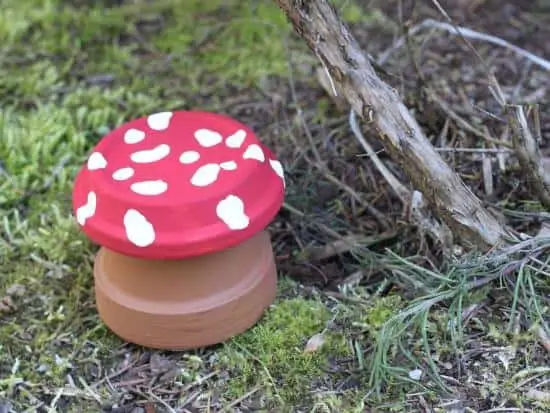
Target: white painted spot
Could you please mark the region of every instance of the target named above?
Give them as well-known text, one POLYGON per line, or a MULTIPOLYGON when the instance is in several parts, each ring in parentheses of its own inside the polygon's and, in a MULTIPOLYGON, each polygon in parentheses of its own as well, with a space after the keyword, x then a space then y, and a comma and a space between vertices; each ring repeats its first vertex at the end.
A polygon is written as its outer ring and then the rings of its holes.
POLYGON ((145 247, 150 245, 154 242, 156 235, 153 225, 147 220, 147 218, 135 209, 130 209, 124 214, 123 222, 127 238, 130 242, 139 247, 145 247))
POLYGON ((282 165, 279 161, 270 159, 269 162, 274 172, 283 180, 283 184, 286 186, 284 175, 284 171, 282 165))
POLYGON ((129 167, 125 167, 117 170, 113 172, 112 176, 114 180, 121 181, 126 180, 130 178, 134 175, 135 172, 133 168, 129 167))
POLYGON ((262 162, 265 160, 265 156, 263 151, 259 145, 255 144, 250 144, 247 148, 243 155, 243 159, 254 159, 259 161, 262 162))
POLYGON ((245 214, 243 201, 238 197, 234 195, 229 195, 217 204, 216 211, 217 216, 232 230, 241 230, 249 226, 250 218, 245 214))
POLYGON ((169 155, 170 151, 170 147, 166 144, 161 144, 150 150, 144 150, 135 152, 130 155, 131 160, 137 163, 151 163, 159 161, 169 155))
POLYGON ((135 144, 140 142, 145 138, 146 134, 142 131, 134 128, 130 128, 125 132, 124 137, 124 142, 127 144, 135 144))
POLYGON ((161 180, 151 180, 147 181, 142 181, 133 183, 130 187, 132 191, 140 195, 158 195, 164 193, 168 189, 168 185, 165 181, 161 180))
POLYGON ((201 146, 206 147, 212 147, 222 142, 223 138, 221 134, 212 130, 206 129, 199 129, 195 131, 194 136, 197 141, 201 146))
POLYGON ((173 112, 161 112, 152 114, 147 117, 147 123, 150 128, 157 131, 161 131, 166 129, 169 127, 170 121, 173 115, 173 112))
POLYGON ((217 180, 219 173, 221 169, 218 164, 210 163, 211 164, 206 164, 198 168, 191 178, 191 185, 202 187, 207 186, 213 183, 217 180))
POLYGON ((101 153, 97 152, 93 152, 89 157, 87 163, 87 168, 90 170, 94 170, 103 169, 107 166, 107 162, 105 158, 101 153))
POLYGON ((190 164, 195 162, 199 160, 200 158, 200 154, 196 151, 191 151, 193 150, 189 151, 186 151, 181 154, 179 158, 179 161, 184 164, 190 164))
POLYGON ((246 137, 247 135, 245 130, 239 129, 239 130, 226 138, 225 142, 226 146, 230 147, 231 148, 239 148, 243 144, 246 137))
POLYGON ((97 197, 95 192, 92 191, 88 193, 86 203, 78 208, 77 207, 76 214, 76 218, 78 223, 82 226, 84 226, 86 221, 90 218, 94 216, 96 209, 97 201, 97 197))
POLYGON ((237 168, 237 163, 234 161, 227 161, 219 164, 220 168, 224 170, 229 170, 227 171, 236 170, 237 168))

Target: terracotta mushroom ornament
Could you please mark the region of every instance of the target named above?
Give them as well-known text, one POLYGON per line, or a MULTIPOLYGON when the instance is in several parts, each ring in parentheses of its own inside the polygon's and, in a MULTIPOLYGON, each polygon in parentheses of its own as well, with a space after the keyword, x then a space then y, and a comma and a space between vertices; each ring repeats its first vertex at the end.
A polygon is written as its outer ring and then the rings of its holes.
POLYGON ((95 294, 98 313, 107 326, 116 334, 127 341, 148 347, 177 350, 217 344, 244 331, 256 323, 275 297, 277 278, 271 241, 266 228, 278 212, 283 202, 285 182, 281 164, 248 127, 231 118, 215 113, 181 111, 158 113, 129 122, 111 132, 98 143, 76 177, 73 195, 73 208, 78 224, 90 239, 101 246, 94 263, 95 294))

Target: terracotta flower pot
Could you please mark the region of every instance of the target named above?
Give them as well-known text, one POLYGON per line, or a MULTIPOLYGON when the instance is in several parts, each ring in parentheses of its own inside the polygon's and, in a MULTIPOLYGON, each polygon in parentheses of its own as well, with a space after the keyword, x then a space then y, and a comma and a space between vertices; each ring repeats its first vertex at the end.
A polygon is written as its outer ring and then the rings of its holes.
POLYGON ((284 177, 281 165, 246 126, 226 116, 211 113, 179 111, 159 113, 135 120, 116 129, 101 140, 76 178, 73 195, 73 206, 78 224, 93 241, 103 246, 97 254, 94 269, 97 307, 100 317, 111 330, 125 340, 148 347, 168 349, 183 349, 216 344, 244 331, 257 321, 274 298, 277 278, 270 237, 265 229, 278 211, 284 198, 284 177))

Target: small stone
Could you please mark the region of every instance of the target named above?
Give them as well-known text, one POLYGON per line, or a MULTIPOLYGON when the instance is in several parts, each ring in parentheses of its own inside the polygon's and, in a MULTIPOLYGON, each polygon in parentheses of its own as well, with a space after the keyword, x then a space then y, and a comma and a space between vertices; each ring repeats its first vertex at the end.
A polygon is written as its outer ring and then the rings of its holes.
POLYGON ((410 379, 411 378, 413 380, 418 381, 420 380, 423 374, 423 371, 420 369, 413 369, 415 370, 411 370, 408 374, 410 379))

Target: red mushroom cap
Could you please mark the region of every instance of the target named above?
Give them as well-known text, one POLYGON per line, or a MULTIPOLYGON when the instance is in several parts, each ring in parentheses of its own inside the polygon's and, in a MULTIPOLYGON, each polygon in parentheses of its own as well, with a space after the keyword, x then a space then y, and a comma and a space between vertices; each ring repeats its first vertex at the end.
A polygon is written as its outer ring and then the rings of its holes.
POLYGON ((150 259, 178 259, 195 256, 228 248, 249 238, 266 227, 278 212, 284 199, 284 178, 282 166, 269 149, 262 145, 250 128, 227 116, 204 112, 179 111, 158 113, 131 121, 112 131, 99 142, 76 177, 73 194, 73 209, 78 223, 90 239, 96 243, 123 254, 150 259))

